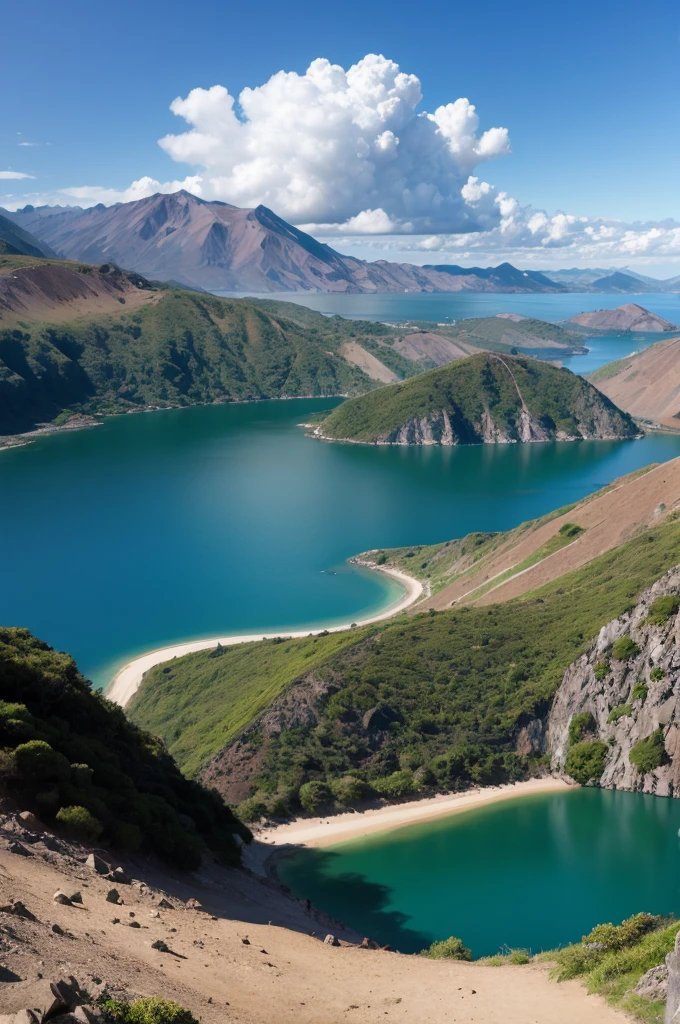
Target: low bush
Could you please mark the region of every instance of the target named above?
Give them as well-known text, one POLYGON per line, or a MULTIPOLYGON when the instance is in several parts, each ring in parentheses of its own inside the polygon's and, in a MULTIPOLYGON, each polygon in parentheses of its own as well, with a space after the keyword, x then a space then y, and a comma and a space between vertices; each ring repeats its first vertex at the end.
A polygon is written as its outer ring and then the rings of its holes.
POLYGON ((145 997, 136 1000, 129 1004, 115 1000, 106 1000, 100 1004, 102 1010, 111 1019, 119 1024, 199 1024, 191 1012, 173 1001, 160 997, 145 997))
POLYGON ((630 696, 633 701, 639 700, 643 701, 646 699, 648 692, 648 686, 642 681, 638 680, 634 686, 630 696))
POLYGON ((607 720, 608 723, 615 723, 621 718, 630 716, 632 713, 632 706, 629 704, 624 704, 612 709, 609 714, 607 720))
POLYGON ((315 814, 324 808, 329 807, 333 802, 333 795, 331 789, 324 781, 314 780, 301 785, 299 793, 299 799, 302 809, 309 814, 315 814))
POLYGON ((569 726, 569 743, 572 745, 580 742, 586 733, 592 733, 596 732, 596 723, 592 713, 586 712, 572 716, 569 726))
POLYGON ((571 747, 567 756, 565 768, 569 775, 582 785, 601 777, 605 765, 608 749, 605 743, 596 740, 580 742, 571 747))
POLYGON ((583 936, 582 942, 557 951, 550 959, 555 959, 557 964, 553 975, 560 981, 567 980, 593 971, 609 954, 616 953, 634 946, 645 936, 657 929, 663 924, 663 918, 645 913, 641 913, 625 920, 618 927, 611 924, 598 925, 587 935, 583 936))
POLYGON ((372 788, 368 783, 361 779, 354 776, 345 776, 335 782, 332 788, 336 799, 346 806, 353 806, 369 798, 373 792, 372 788))
POLYGON ((402 798, 412 793, 415 788, 413 775, 410 771, 404 770, 399 770, 384 778, 373 780, 373 788, 381 795, 393 799, 402 798))
POLYGON ((593 666, 593 670, 596 680, 600 682, 604 681, 604 680, 611 670, 610 664, 608 660, 600 660, 593 666))
POLYGON ((637 643, 629 637, 623 637, 612 644, 612 656, 619 661, 626 661, 638 654, 640 649, 637 643))
POLYGON ((76 805, 61 808, 56 815, 56 820, 64 831, 70 836, 82 842, 95 842, 101 835, 103 831, 103 824, 84 807, 76 805))
POLYGON ((661 766, 667 759, 664 740, 663 729, 659 728, 654 733, 635 744, 629 754, 630 763, 634 765, 643 776, 661 766))
POLYGON ((656 667, 651 670, 650 675, 650 680, 654 682, 658 682, 665 678, 666 673, 661 667, 656 667))
POLYGON ((470 949, 463 944, 462 940, 456 937, 450 937, 447 939, 433 942, 428 949, 421 951, 422 956, 433 959, 449 959, 463 961, 472 961, 472 953, 470 949))
POLYGON ((675 595, 668 595, 657 598, 650 607, 646 622, 652 625, 659 626, 663 626, 671 616, 676 614, 680 608, 680 598, 675 595))
POLYGON ((565 523, 559 530, 560 536, 572 539, 584 532, 584 528, 574 523, 565 523))

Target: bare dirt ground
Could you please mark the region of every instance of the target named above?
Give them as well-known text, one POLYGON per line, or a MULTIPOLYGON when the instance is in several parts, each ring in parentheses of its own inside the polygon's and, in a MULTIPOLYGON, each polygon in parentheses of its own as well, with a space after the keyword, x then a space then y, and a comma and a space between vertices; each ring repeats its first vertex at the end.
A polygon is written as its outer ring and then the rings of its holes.
POLYGON ((89 992, 109 991, 116 996, 163 995, 189 1008, 205 1024, 239 1021, 243 1024, 339 1024, 348 1021, 364 1024, 387 1020, 415 1024, 610 1024, 627 1020, 575 981, 559 984, 550 980, 544 965, 492 967, 454 962, 440 962, 342 943, 336 947, 321 942, 327 931, 357 939, 313 910, 308 916, 301 902, 277 890, 274 884, 240 871, 207 867, 196 876, 175 877, 148 860, 123 862, 133 884, 114 884, 122 900, 116 905, 105 898, 113 884, 85 865, 86 849, 45 834, 26 833, 11 814, 0 815, 0 923, 0 1014, 11 1014, 31 1004, 31 993, 42 980, 71 975, 89 992), (82 894, 82 904, 60 905, 52 900, 56 891, 82 894), (33 920, 11 912, 15 900, 22 900, 33 920), (12 843, 19 842, 25 853, 9 852, 12 843), (199 900, 202 910, 186 906, 190 898, 199 900), (159 939, 168 948, 152 949, 159 939))
POLYGON ((481 564, 479 571, 453 582, 431 598, 417 605, 418 612, 429 606, 441 610, 458 602, 485 605, 514 598, 574 570, 635 536, 642 528, 661 521, 680 503, 680 459, 673 459, 634 479, 626 478, 598 497, 584 500, 565 514, 548 522, 516 542, 511 540, 481 564), (555 535, 565 523, 575 523, 585 530, 576 540, 517 575, 475 597, 476 591, 507 570, 519 565, 555 535))
POLYGON ((358 367, 372 379, 385 383, 394 383, 399 379, 395 373, 386 366, 377 358, 356 342, 346 342, 340 348, 340 353, 347 362, 358 367))
POLYGON ((674 337, 654 345, 640 353, 625 360, 623 368, 615 375, 607 379, 593 381, 595 386, 621 408, 633 416, 651 421, 676 430, 680 428, 680 337, 674 337))

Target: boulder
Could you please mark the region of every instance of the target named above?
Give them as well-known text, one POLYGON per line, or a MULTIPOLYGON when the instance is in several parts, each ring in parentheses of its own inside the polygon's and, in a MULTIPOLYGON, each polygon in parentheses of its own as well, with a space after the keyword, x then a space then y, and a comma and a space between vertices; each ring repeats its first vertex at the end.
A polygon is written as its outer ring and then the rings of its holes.
POLYGON ((16 900, 7 905, 0 906, 0 912, 11 914, 30 920, 35 921, 37 919, 28 909, 23 902, 19 900, 16 900))
POLYGON ((158 906, 159 908, 168 909, 174 909, 173 904, 164 897, 159 901, 158 906))
POLYGON ((340 945, 338 938, 334 935, 329 933, 326 936, 324 940, 325 944, 336 947, 340 945))
POLYGON ((81 904, 83 903, 83 899, 80 891, 77 891, 69 896, 72 903, 76 903, 81 904))
POLYGON ((66 906, 72 906, 72 899, 64 892, 59 890, 53 894, 53 901, 58 904, 66 906))
POLYGON ((122 867, 118 866, 111 871, 112 880, 120 884, 126 885, 130 885, 132 880, 123 869, 122 867))
POLYGON ((202 910, 202 906, 198 900, 194 898, 190 898, 186 903, 187 909, 202 910))
POLYGON ((116 889, 112 888, 107 892, 105 897, 106 901, 111 903, 118 904, 120 900, 120 895, 116 889))
POLYGON ((367 937, 364 937, 359 945, 359 948, 366 949, 372 949, 374 950, 379 948, 378 944, 373 940, 367 937))
POLYGON ((674 951, 666 956, 665 963, 667 971, 667 997, 665 1019, 665 1024, 679 1024, 680 1020, 680 930, 676 935, 674 951))
POLYGON ((87 858, 85 862, 86 866, 97 873, 103 875, 107 874, 110 869, 108 864, 95 854, 91 853, 87 858))
POLYGON ((13 840, 7 843, 7 850, 12 853, 18 855, 27 857, 32 856, 32 852, 16 840, 13 840))
POLYGON ((22 811, 17 816, 17 820, 20 825, 30 831, 37 832, 44 832, 45 827, 39 819, 30 811, 22 811))
POLYGON ((169 948, 164 941, 159 939, 152 943, 151 948, 165 953, 170 952, 169 948))
POLYGON ((665 964, 650 968, 640 979, 633 990, 635 994, 653 1002, 662 1000, 666 998, 668 982, 668 970, 665 964))

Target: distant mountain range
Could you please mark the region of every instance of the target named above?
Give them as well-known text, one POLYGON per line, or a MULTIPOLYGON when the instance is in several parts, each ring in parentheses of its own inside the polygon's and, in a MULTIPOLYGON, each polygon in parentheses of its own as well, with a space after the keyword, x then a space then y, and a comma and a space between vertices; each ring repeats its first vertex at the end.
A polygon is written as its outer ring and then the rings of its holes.
POLYGON ((41 257, 52 257, 56 254, 47 246, 7 217, 0 215, 0 255, 15 255, 41 257))
MULTIPOLYGON (((107 207, 25 207, 17 212, 1 211, 1 220, 24 232, 26 244, 49 249, 40 255, 58 254, 64 258, 92 263, 111 262, 154 279, 179 283, 194 288, 216 291, 257 293, 309 291, 357 293, 378 292, 454 292, 463 291, 512 293, 680 291, 680 277, 667 282, 653 282, 628 272, 580 271, 537 272, 519 270, 508 263, 488 268, 441 265, 419 266, 382 260, 371 262, 345 256, 288 223, 264 206, 244 210, 221 202, 207 202, 183 190, 107 207)), ((14 251, 23 251, 10 239, 6 240, 14 251)), ((0 241, 5 236, 0 222, 0 241)))

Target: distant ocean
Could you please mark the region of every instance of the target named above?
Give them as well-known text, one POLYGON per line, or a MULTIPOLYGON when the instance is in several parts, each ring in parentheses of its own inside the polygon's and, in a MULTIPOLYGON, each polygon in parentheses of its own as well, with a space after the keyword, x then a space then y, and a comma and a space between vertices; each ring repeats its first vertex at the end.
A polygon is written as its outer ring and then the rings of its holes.
MULTIPOLYGON (((675 324, 680 324, 680 294, 641 294, 637 295, 568 293, 564 294, 505 294, 464 292, 445 294, 400 293, 360 294, 286 293, 254 294, 250 297, 297 303, 328 315, 336 314, 346 318, 388 322, 423 321, 448 324, 466 318, 492 316, 501 312, 510 312, 551 322, 558 322, 582 312, 605 308, 613 308, 629 302, 638 304, 675 324)), ((589 374, 608 362, 625 357, 663 338, 664 333, 646 336, 616 335, 584 339, 589 354, 562 359, 563 364, 578 374, 589 374)), ((220 295, 245 298, 246 294, 216 293, 220 295)))

